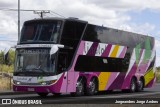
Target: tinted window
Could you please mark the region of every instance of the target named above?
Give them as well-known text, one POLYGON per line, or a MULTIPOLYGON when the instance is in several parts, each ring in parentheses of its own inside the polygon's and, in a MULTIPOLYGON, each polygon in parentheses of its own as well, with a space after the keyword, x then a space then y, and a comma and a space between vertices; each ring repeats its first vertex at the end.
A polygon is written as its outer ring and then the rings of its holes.
POLYGON ((50 21, 52 22, 45 21, 41 22, 43 21, 38 21, 36 22, 27 22, 24 24, 21 36, 21 42, 25 43, 28 42, 52 42, 57 43, 57 42, 59 35, 59 34, 61 23, 60 21, 50 21))
MULTIPOLYGON (((62 34, 60 44, 64 44, 63 45, 71 47, 73 49, 59 49, 59 53, 66 53, 62 56, 66 59, 66 65, 65 69, 66 69, 70 66, 73 59, 75 53, 78 46, 78 44, 80 40, 86 24, 84 23, 82 23, 74 21, 69 21, 67 20, 64 25, 63 33, 62 34)), ((60 61, 60 58, 63 59, 62 57, 59 57, 62 55, 59 55, 58 60, 59 58, 58 65, 59 66, 63 65, 62 64, 62 61, 64 61, 64 60, 60 61)), ((61 70, 61 67, 57 68, 60 70, 61 70)))
POLYGON ((81 23, 73 21, 66 21, 64 27, 62 37, 62 39, 70 39, 79 40, 80 39, 84 29, 85 25, 84 23, 81 23))
MULTIPOLYGON (((83 40, 97 42, 105 43, 110 44, 116 44, 124 46, 128 46, 128 47, 133 49, 134 48, 138 45, 140 44, 140 48, 144 49, 145 47, 145 41, 147 37, 147 36, 142 35, 134 33, 124 31, 116 29, 108 28, 107 27, 91 25, 89 24, 87 27, 87 28, 84 35, 83 40)), ((151 37, 150 40, 151 47, 153 47, 154 40, 151 37)))
POLYGON ((75 71, 88 72, 95 72, 93 71, 98 72, 98 71, 101 72, 127 72, 128 67, 129 63, 128 59, 126 58, 127 59, 119 58, 102 57, 90 56, 80 55, 77 60, 75 67, 75 71))
POLYGON ((98 36, 97 27, 93 25, 88 25, 84 35, 83 38, 83 40, 90 41, 99 42, 98 36))

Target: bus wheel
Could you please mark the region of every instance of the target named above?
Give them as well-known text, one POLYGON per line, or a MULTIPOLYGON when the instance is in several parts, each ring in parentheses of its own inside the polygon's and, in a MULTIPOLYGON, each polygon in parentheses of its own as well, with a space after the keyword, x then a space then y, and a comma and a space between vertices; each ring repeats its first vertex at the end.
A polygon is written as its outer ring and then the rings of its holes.
POLYGON ((86 89, 87 93, 85 94, 90 95, 95 95, 93 94, 97 93, 97 84, 98 86, 96 79, 97 78, 92 78, 89 83, 89 87, 86 89))
POLYGON ((45 97, 49 94, 47 93, 37 93, 38 95, 42 97, 45 97))
POLYGON ((83 78, 79 78, 76 84, 76 92, 72 93, 71 92, 71 96, 80 96, 84 95, 84 83, 83 78))
POLYGON ((130 83, 130 87, 129 91, 131 92, 135 92, 136 90, 136 81, 133 77, 130 83))
POLYGON ((142 78, 140 78, 140 79, 137 86, 137 91, 142 91, 144 87, 144 83, 142 78))

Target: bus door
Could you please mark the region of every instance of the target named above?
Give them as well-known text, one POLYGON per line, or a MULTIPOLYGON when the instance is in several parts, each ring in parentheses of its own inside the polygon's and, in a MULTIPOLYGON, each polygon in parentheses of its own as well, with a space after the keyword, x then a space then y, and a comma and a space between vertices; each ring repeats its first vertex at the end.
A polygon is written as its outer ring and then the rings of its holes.
POLYGON ((68 53, 66 52, 59 52, 58 57, 57 71, 58 74, 64 73, 65 72, 62 83, 62 87, 63 87, 61 91, 62 92, 66 92, 67 90, 67 76, 66 72, 68 71, 66 71, 68 67, 68 53))

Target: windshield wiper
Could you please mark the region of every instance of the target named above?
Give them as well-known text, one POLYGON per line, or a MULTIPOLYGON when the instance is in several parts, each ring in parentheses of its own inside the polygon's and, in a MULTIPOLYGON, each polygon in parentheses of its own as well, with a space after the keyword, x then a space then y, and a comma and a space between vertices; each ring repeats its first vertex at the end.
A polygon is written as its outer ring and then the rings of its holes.
POLYGON ((31 70, 41 70, 39 71, 45 72, 43 69, 39 68, 34 68, 31 70))

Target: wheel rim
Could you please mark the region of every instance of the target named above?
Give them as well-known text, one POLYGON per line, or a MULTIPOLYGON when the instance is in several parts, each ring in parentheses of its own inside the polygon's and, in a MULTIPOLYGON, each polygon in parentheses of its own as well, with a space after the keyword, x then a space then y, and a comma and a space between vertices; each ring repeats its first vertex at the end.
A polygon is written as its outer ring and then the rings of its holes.
POLYGON ((143 83, 141 79, 139 82, 139 89, 142 90, 143 88, 143 83))
POLYGON ((131 87, 132 92, 134 92, 136 87, 136 85, 134 81, 135 80, 132 80, 131 87))
POLYGON ((80 82, 77 82, 76 87, 76 89, 78 93, 82 93, 83 91, 83 86, 82 82, 78 81, 80 82))
POLYGON ((89 87, 90 91, 90 92, 94 93, 96 88, 96 84, 95 83, 94 80, 90 81, 89 87))

